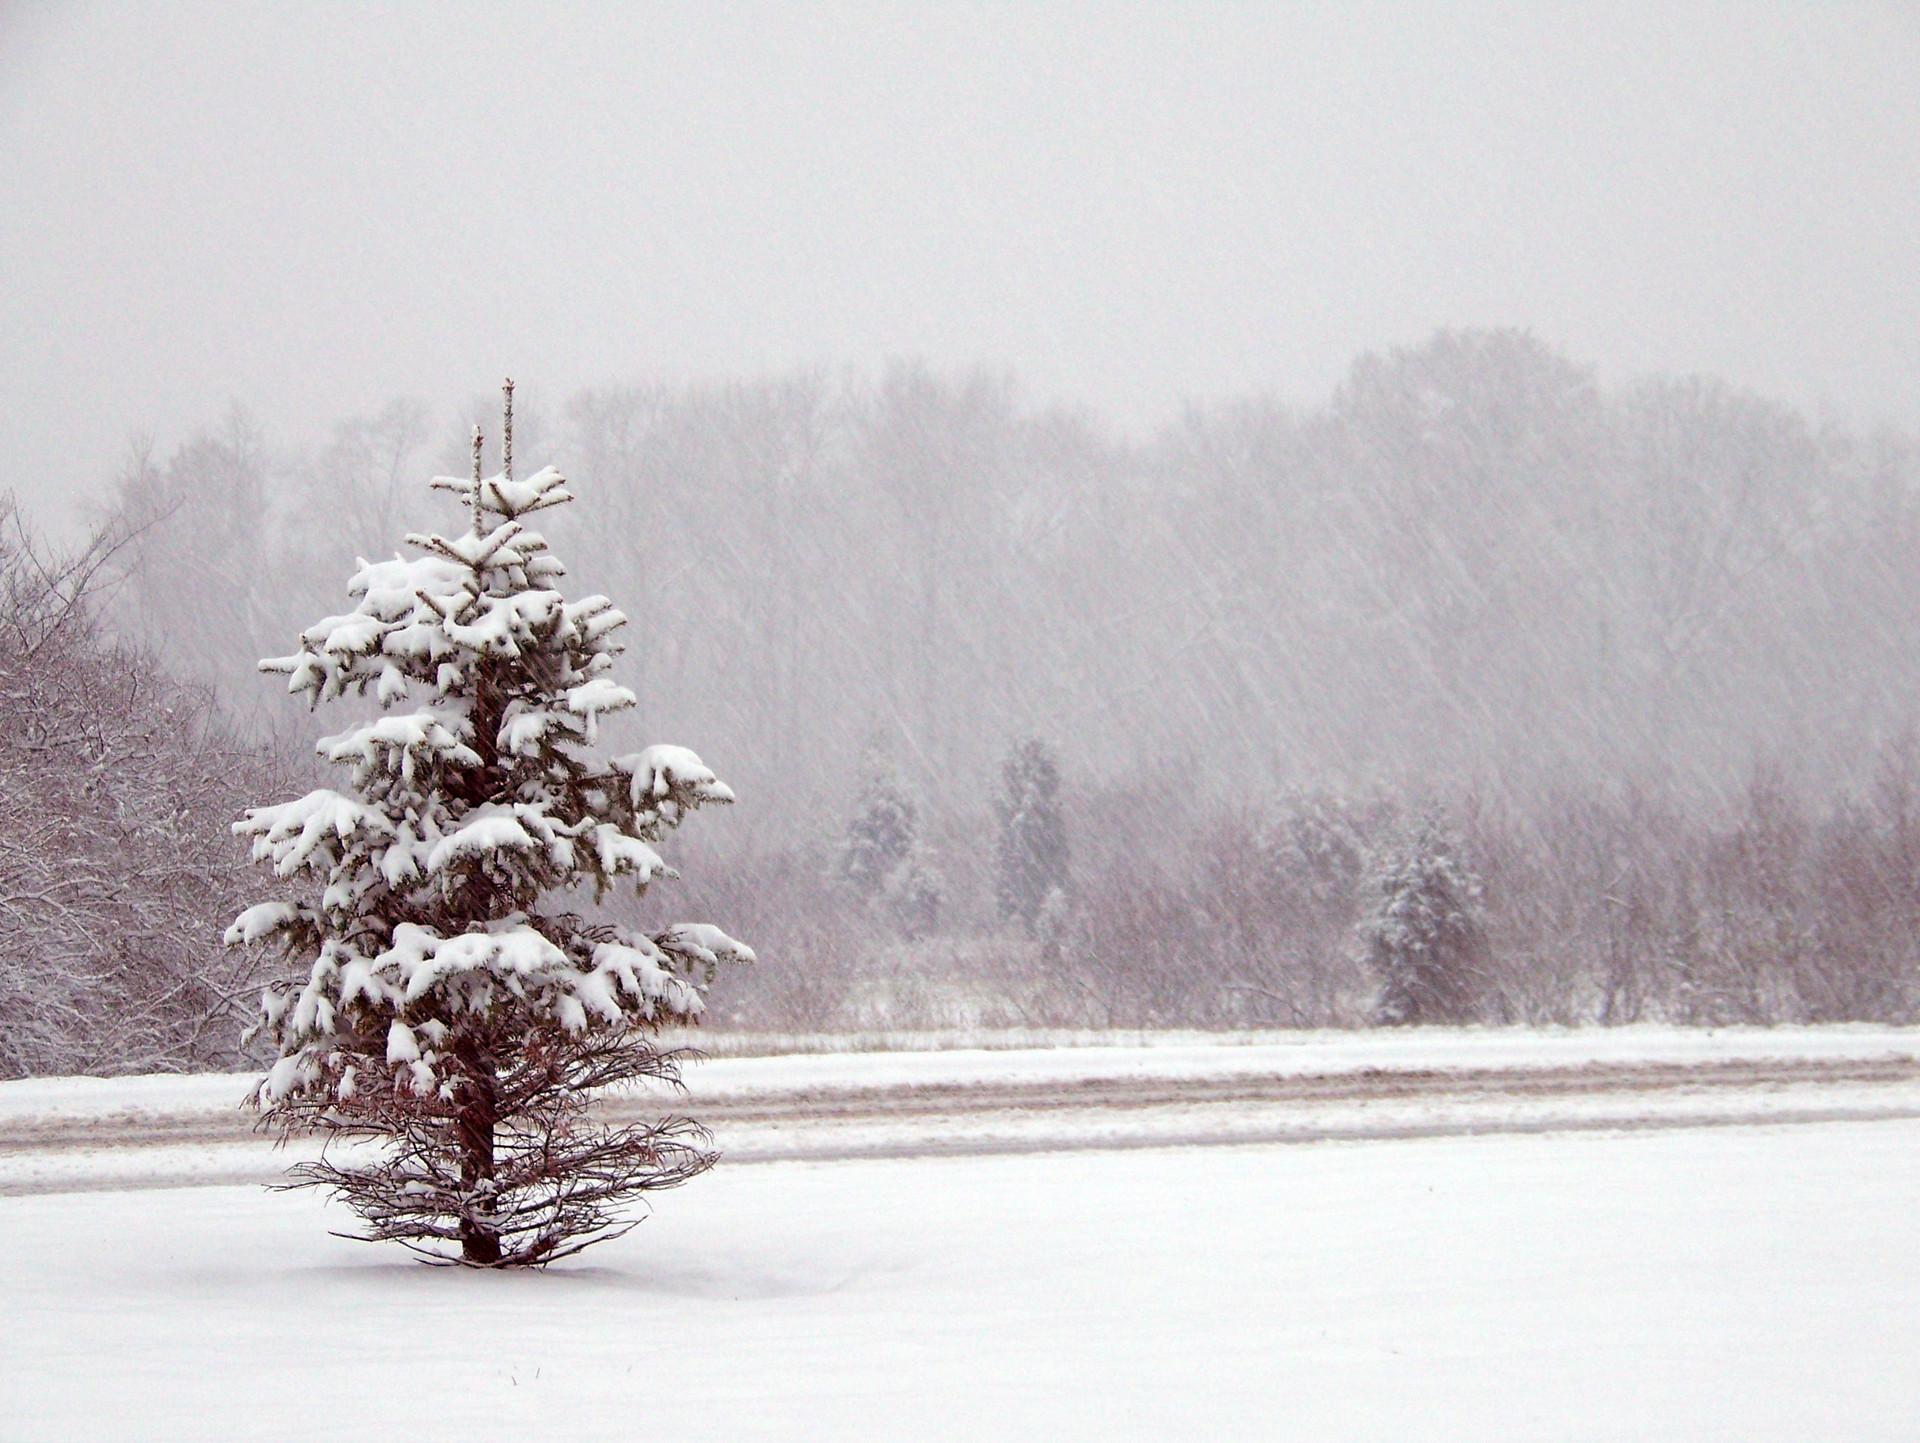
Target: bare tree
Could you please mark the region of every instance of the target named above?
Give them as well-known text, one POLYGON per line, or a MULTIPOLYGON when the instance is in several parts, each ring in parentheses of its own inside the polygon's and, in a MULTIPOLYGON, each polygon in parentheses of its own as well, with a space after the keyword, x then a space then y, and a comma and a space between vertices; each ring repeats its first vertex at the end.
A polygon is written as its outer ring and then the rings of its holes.
POLYGON ((241 742, 225 725, 206 694, 168 677, 147 653, 103 638, 93 618, 128 538, 102 532, 72 554, 55 554, 34 541, 8 503, 0 505, 0 1077, 48 1073, 183 1070, 232 1063, 238 997, 251 981, 250 959, 222 957, 206 943, 239 899, 238 856, 220 832, 249 787, 269 784, 279 772, 269 753, 241 742))

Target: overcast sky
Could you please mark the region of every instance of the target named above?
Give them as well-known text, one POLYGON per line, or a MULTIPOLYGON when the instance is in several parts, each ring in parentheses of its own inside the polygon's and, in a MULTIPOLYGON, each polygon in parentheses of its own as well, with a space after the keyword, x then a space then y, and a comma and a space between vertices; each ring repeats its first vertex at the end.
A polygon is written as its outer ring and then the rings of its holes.
POLYGON ((1259 389, 1319 401, 1359 350, 1417 341, 1438 325, 1520 324, 1613 378, 1699 369, 1852 422, 1920 422, 1920 5, 1237 5, 567 6, 515 5, 13 5, 0 10, 0 366, 9 483, 44 510, 107 479, 136 429, 171 443, 239 398, 283 441, 402 393, 448 403, 513 374, 550 396, 588 382, 753 372, 805 362, 874 366, 895 354, 1011 366, 1037 396, 1083 402, 1134 429, 1165 419, 1185 401, 1259 389))

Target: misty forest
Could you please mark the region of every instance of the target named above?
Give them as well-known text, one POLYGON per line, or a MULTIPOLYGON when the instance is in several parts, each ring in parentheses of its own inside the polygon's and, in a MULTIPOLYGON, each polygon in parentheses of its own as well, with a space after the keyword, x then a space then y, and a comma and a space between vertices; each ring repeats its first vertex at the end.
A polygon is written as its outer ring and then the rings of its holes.
MULTIPOLYGON (((732 1031, 849 1032, 961 1028, 1350 1027, 1427 1022, 1700 1024, 1911 1020, 1920 1001, 1920 676, 1905 633, 1920 603, 1920 440, 1821 420, 1704 375, 1614 383, 1521 330, 1454 330, 1360 356, 1324 402, 1300 408, 1257 393, 1196 406, 1152 433, 1128 438, 1094 411, 1035 403, 1014 374, 917 364, 550 393, 521 376, 518 454, 558 465, 581 502, 547 525, 575 592, 603 592, 643 624, 621 663, 640 706, 607 726, 634 740, 689 736, 747 799, 675 846, 681 907, 727 919, 768 965, 728 971, 709 1003, 732 1031)), ((305 705, 255 671, 310 619, 344 609, 343 578, 433 515, 426 478, 466 470, 469 429, 497 400, 415 396, 315 426, 325 443, 301 447, 214 403, 184 445, 133 444, 85 544, 53 542, 17 503, 3 543, 0 1075, 243 1066, 238 1037, 267 963, 210 946, 254 886, 227 825, 246 803, 319 777, 305 705)))

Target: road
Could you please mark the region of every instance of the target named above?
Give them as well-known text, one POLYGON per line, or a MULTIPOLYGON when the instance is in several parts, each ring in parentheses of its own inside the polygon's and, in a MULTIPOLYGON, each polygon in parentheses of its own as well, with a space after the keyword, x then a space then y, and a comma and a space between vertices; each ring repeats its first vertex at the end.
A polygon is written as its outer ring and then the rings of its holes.
MULTIPOLYGON (((706 1123, 730 1164, 1288 1142, 1381 1141, 1479 1134, 1715 1127, 1920 1118, 1920 1058, 1909 1051, 1875 1056, 1747 1056, 1489 1065, 1330 1067, 1323 1071, 1295 1056, 1268 1072, 1244 1055, 1227 1075, 1158 1076, 1150 1067, 1102 1075, 915 1079, 910 1070, 881 1082, 818 1077, 792 1084, 702 1088, 671 1106, 706 1123)), ((78 1116, 0 1115, 0 1195, 268 1181, 312 1144, 276 1149, 236 1099, 239 1085, 204 1090, 215 1101, 167 1109, 102 1107, 78 1116)), ((602 1107, 609 1122, 656 1117, 670 1105, 653 1098, 629 1098, 602 1107)))

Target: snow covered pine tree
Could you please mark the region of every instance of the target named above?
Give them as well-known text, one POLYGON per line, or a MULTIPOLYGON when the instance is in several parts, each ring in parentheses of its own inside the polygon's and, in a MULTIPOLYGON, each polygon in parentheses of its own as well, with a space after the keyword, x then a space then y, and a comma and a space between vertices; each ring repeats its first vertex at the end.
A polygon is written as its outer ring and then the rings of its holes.
POLYGON ((1002 794, 995 804, 1000 828, 996 852, 996 899, 1001 920, 1019 924, 1031 937, 1042 934, 1048 916, 1059 914, 1066 893, 1069 850, 1061 807, 1059 769, 1051 748, 1039 738, 1027 738, 1014 746, 1002 765, 1002 794))
POLYGON ((1480 879, 1464 860, 1439 817, 1430 813, 1420 819, 1397 846, 1385 855, 1375 877, 1376 910, 1360 927, 1368 964, 1381 983, 1373 1020, 1388 1025, 1471 1022, 1478 1017, 1487 982, 1488 943, 1483 922, 1483 889, 1480 879))
POLYGON ((282 877, 311 876, 322 888, 315 903, 268 902, 244 911, 226 934, 230 945, 276 942, 309 971, 265 991, 260 1024, 281 1054, 255 1095, 270 1127, 373 1144, 339 1164, 327 1155, 293 1168, 287 1187, 329 1187, 361 1216, 366 1240, 398 1240, 433 1260, 491 1267, 541 1265, 631 1228, 620 1207, 644 1192, 683 1183, 712 1164, 704 1130, 684 1118, 610 1128, 588 1111, 599 1089, 641 1081, 678 1086, 678 1053, 654 1045, 658 1027, 695 1020, 719 963, 753 960, 751 950, 710 925, 678 925, 650 937, 569 911, 537 909, 544 894, 590 885, 597 900, 622 878, 641 888, 671 871, 651 845, 695 808, 733 795, 690 750, 664 745, 598 763, 590 752, 600 717, 635 705, 634 695, 608 677, 624 617, 605 596, 568 601, 552 586, 564 569, 525 518, 573 499, 555 469, 512 480, 510 381, 501 476, 481 480, 477 429, 472 478, 433 481, 467 501, 467 534, 408 536, 419 557, 361 564, 348 589, 356 606, 305 631, 297 654, 260 664, 317 702, 372 691, 384 714, 319 744, 321 756, 351 769, 351 792, 321 789, 289 803, 252 809, 234 827, 282 877))
POLYGON ((865 749, 862 781, 854 815, 850 820, 840 860, 840 871, 864 906, 888 916, 906 938, 913 939, 928 935, 937 924, 943 900, 942 878, 928 857, 919 837, 918 809, 883 744, 877 737, 865 749))

